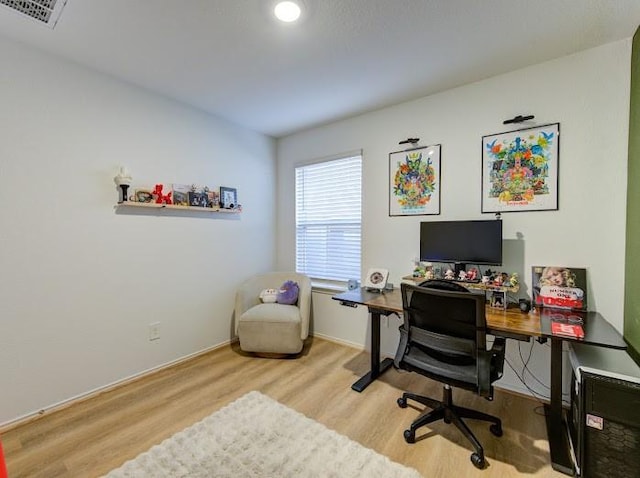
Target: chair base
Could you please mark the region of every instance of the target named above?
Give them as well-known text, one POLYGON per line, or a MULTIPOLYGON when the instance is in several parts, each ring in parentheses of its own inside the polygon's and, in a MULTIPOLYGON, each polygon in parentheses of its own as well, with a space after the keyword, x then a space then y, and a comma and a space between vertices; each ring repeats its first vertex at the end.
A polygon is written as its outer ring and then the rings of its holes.
POLYGON ((446 384, 443 389, 443 399, 440 401, 427 397, 406 392, 396 401, 401 408, 407 407, 407 400, 411 399, 432 409, 431 411, 418 417, 404 433, 405 440, 409 443, 415 443, 415 433, 417 429, 430 423, 441 420, 448 424, 453 423, 473 445, 475 451, 470 458, 475 467, 482 469, 486 466, 483 447, 470 429, 462 419, 467 418, 486 421, 491 423, 490 432, 498 437, 503 435, 501 420, 494 416, 479 411, 458 406, 452 403, 452 388, 446 384))

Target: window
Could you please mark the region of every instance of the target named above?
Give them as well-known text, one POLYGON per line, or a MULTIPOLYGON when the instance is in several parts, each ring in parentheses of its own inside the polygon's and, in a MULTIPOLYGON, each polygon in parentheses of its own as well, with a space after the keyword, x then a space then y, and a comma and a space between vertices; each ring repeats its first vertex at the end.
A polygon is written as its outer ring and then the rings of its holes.
POLYGON ((348 279, 359 278, 361 274, 361 173, 362 155, 358 153, 304 166, 296 167, 296 270, 316 279, 347 281, 348 279))

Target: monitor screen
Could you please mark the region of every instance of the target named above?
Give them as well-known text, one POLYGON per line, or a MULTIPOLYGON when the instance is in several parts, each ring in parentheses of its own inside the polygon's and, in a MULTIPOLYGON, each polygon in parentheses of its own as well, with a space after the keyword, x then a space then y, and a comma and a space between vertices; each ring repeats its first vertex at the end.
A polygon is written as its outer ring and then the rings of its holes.
POLYGON ((420 230, 420 260, 423 261, 465 264, 502 265, 502 220, 487 220, 447 221, 422 222, 420 230))

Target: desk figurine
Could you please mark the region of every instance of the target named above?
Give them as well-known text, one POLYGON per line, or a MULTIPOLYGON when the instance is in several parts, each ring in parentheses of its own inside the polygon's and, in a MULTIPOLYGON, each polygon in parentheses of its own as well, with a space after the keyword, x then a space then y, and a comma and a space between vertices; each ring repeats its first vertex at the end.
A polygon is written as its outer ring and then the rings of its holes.
POLYGON ((478 278, 478 270, 475 268, 471 268, 466 274, 466 280, 469 281, 476 281, 478 278))
POLYGON ((464 281, 467 279, 467 275, 466 271, 462 270, 460 272, 459 270, 458 280, 460 281, 464 281))
POLYGON ((414 269, 412 275, 414 277, 421 278, 426 277, 428 273, 432 271, 432 263, 428 262, 422 262, 417 259, 413 260, 414 265, 414 269))
POLYGON ((509 279, 509 281, 512 287, 514 287, 518 285, 519 283, 519 278, 518 273, 513 273, 509 279))
POLYGON ((451 269, 447 269, 446 273, 445 271, 444 279, 447 280, 454 280, 455 278, 455 274, 453 270, 451 269))

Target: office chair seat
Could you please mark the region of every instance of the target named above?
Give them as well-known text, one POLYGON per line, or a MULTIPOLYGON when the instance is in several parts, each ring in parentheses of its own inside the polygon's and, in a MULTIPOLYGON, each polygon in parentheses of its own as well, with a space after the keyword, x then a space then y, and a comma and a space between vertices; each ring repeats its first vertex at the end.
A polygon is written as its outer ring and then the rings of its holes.
POLYGON ((415 443, 416 429, 438 420, 454 424, 472 444, 475 450, 470 457, 475 467, 483 469, 486 465, 483 447, 462 418, 468 418, 491 422, 490 431, 495 436, 502 436, 502 425, 500 419, 489 414, 455 405, 452 399, 452 386, 472 391, 489 400, 493 399, 493 383, 503 375, 505 339, 496 338, 491 349, 486 350, 485 298, 468 292, 463 286, 447 281, 427 281, 418 286, 401 284, 404 323, 400 328, 400 341, 394 362, 397 368, 415 372, 443 383, 443 395, 441 400, 406 392, 396 401, 401 408, 407 407, 407 400, 414 400, 432 409, 422 413, 403 434, 407 443, 415 443))

